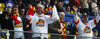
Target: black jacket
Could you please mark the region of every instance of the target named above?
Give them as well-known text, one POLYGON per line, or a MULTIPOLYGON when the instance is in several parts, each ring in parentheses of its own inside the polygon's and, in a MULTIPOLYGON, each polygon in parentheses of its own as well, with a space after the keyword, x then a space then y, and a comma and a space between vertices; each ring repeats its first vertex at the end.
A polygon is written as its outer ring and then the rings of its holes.
POLYGON ((1 22, 1 28, 4 29, 13 30, 13 25, 11 17, 11 14, 7 14, 7 12, 4 12, 1 16, 1 20, 0 18, 1 22), (6 14, 8 16, 9 16, 8 20, 5 19, 6 14))

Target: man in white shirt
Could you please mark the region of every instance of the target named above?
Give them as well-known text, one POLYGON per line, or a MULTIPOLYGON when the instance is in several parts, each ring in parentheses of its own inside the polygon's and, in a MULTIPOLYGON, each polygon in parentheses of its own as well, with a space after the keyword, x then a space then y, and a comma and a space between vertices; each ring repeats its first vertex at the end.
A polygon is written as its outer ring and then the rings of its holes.
POLYGON ((94 26, 95 28, 98 23, 100 19, 100 14, 96 16, 97 17, 92 20, 88 21, 88 16, 84 15, 82 18, 82 22, 81 20, 78 16, 76 10, 77 12, 77 8, 75 7, 72 8, 75 10, 74 18, 74 22, 76 26, 76 27, 78 30, 78 38, 81 39, 92 39, 92 28, 93 30, 94 26))
MULTIPOLYGON (((36 7, 36 11, 37 10, 34 15, 35 16, 32 16, 30 17, 31 21, 30 19, 30 24, 32 24, 31 30, 33 30, 31 31, 35 33, 32 34, 32 39, 41 39, 41 35, 43 36, 43 39, 48 39, 48 24, 53 23, 53 21, 59 20, 59 18, 56 10, 52 10, 57 13, 55 15, 53 12, 52 16, 46 15, 45 16, 42 12, 43 10, 43 6, 40 4, 39 3, 36 7), (40 34, 41 33, 42 33, 44 34, 40 34)), ((56 9, 56 7, 52 7, 55 9, 56 9)), ((27 15, 26 16, 27 18, 27 15)))
MULTIPOLYGON (((12 9, 12 14, 11 18, 13 21, 13 23, 14 31, 23 31, 23 26, 21 18, 19 17, 18 8, 17 6, 13 6, 12 9)), ((24 35, 23 32, 14 32, 14 38, 15 39, 24 39, 24 35)))

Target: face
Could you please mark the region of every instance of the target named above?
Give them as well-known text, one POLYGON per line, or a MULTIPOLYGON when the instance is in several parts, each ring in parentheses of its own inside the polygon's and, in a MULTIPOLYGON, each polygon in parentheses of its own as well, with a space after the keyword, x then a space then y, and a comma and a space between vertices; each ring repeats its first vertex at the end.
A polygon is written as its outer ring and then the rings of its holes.
POLYGON ((38 14, 42 14, 43 9, 42 5, 37 5, 36 9, 38 14))
POLYGON ((12 8, 12 13, 14 14, 18 13, 18 8, 12 8))
POLYGON ((24 15, 25 11, 25 9, 21 9, 21 14, 24 15))
POLYGON ((59 2, 58 5, 59 8, 62 8, 63 6, 63 2, 59 2))
POLYGON ((82 21, 84 22, 88 22, 88 17, 84 17, 86 16, 82 17, 82 21))
POLYGON ((48 1, 47 4, 50 4, 50 1, 48 1))
POLYGON ((94 35, 97 36, 98 36, 98 32, 95 32, 94 35))
POLYGON ((10 13, 11 13, 12 8, 11 10, 11 8, 7 8, 7 12, 10 13))
POLYGON ((97 0, 94 1, 97 3, 97 0))
POLYGON ((67 7, 67 11, 70 11, 70 7, 67 7))
POLYGON ((55 6, 57 3, 57 1, 54 1, 55 6))
POLYGON ((59 14, 60 20, 63 20, 65 16, 64 14, 59 14))
POLYGON ((22 2, 22 0, 18 0, 18 4, 21 4, 22 2))

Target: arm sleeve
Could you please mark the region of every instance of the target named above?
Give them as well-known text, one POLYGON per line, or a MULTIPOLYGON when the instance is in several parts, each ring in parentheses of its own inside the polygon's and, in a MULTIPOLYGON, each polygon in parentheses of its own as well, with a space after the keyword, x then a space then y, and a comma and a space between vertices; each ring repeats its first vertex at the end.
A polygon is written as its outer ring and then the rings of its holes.
POLYGON ((49 24, 48 29, 51 33, 58 33, 58 29, 56 27, 55 29, 56 23, 59 24, 57 22, 53 22, 55 23, 49 24))
POLYGON ((54 6, 52 10, 53 14, 52 12, 51 17, 53 20, 54 21, 60 20, 59 19, 59 18, 56 7, 54 6))
POLYGON ((76 15, 74 15, 74 22, 76 26, 79 24, 80 20, 80 18, 76 15))
POLYGON ((58 31, 58 29, 53 27, 52 23, 51 25, 50 23, 48 27, 49 32, 53 33, 57 33, 58 31))
POLYGON ((45 15, 45 18, 48 24, 50 24, 54 22, 52 18, 48 15, 45 15))
POLYGON ((100 19, 100 16, 96 16, 96 18, 94 18, 94 19, 89 21, 89 22, 91 25, 93 29, 98 23, 100 19))
POLYGON ((30 24, 32 20, 32 16, 30 15, 26 15, 26 19, 30 24))

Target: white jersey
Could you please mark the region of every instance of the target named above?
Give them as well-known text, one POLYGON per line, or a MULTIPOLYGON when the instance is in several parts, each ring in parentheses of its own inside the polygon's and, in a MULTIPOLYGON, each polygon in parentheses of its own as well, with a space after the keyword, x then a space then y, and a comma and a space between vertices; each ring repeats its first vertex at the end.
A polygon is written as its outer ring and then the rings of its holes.
MULTIPOLYGON (((13 23, 14 31, 23 31, 23 26, 21 18, 18 16, 17 15, 17 19, 22 23, 18 24, 15 25, 15 21, 13 19, 13 23)), ((14 38, 22 38, 24 36, 23 32, 14 32, 14 38)))
POLYGON ((93 35, 92 30, 97 24, 100 19, 100 16, 95 16, 97 17, 92 20, 88 21, 88 23, 84 24, 78 16, 76 16, 78 15, 74 16, 74 22, 76 25, 77 30, 78 28, 78 36, 84 36, 82 37, 77 37, 80 39, 91 39, 93 38, 89 38, 87 37, 92 37, 93 36, 92 33, 93 35), (85 38, 86 37, 88 38, 85 38))
MULTIPOLYGON (((32 37, 40 37, 40 34, 38 33, 48 33, 48 25, 49 23, 53 23, 53 21, 50 16, 42 14, 40 14, 40 15, 35 13, 33 17, 32 15, 32 18, 30 22, 32 25, 31 29, 33 33, 34 31, 34 34, 32 34, 32 37), (37 33, 37 34, 36 35, 36 33, 37 33)), ((43 34, 43 36, 47 38, 48 37, 47 34, 43 34)))

